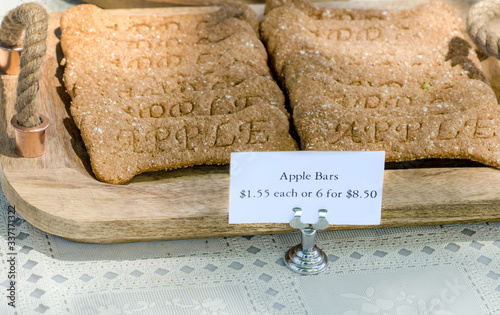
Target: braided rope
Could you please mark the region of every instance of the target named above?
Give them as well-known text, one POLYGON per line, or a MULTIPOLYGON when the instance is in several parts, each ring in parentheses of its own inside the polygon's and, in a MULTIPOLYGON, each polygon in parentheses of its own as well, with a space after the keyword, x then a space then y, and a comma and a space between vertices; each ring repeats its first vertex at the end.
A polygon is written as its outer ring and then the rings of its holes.
POLYGON ((41 68, 46 50, 46 43, 48 23, 48 15, 45 9, 38 3, 32 2, 30 3, 25 3, 10 11, 4 18, 0 27, 0 44, 5 47, 19 46, 23 44, 23 40, 22 36, 24 32, 24 43, 20 63, 21 68, 18 79, 17 94, 15 105, 15 109, 18 114, 18 124, 25 127, 33 127, 39 125, 40 121, 36 97, 38 90, 38 83, 41 72, 41 68))
POLYGON ((478 48, 482 52, 500 59, 500 39, 496 34, 488 30, 488 24, 491 20, 500 16, 500 1, 494 0, 485 0, 474 5, 470 8, 467 18, 467 30, 471 38, 478 48))

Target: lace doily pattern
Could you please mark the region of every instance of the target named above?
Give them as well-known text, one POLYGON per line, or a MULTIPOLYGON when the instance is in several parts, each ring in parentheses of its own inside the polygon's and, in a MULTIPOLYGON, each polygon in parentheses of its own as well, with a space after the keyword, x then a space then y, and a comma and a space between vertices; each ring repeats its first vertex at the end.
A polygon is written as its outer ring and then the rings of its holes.
POLYGON ((75 243, 40 231, 18 216, 12 221, 7 216, 12 213, 12 206, 0 194, 1 220, 0 254, 2 259, 0 285, 6 291, 11 285, 9 278, 10 260, 15 255, 15 275, 16 309, 8 305, 9 300, 5 297, 0 305, 0 313, 40 314, 322 314, 333 309, 340 315, 368 314, 500 314, 500 223, 495 223, 341 231, 318 231, 317 245, 327 253, 330 264, 325 272, 316 276, 303 276, 294 274, 286 268, 283 257, 286 250, 300 242, 300 235, 296 233, 286 234, 104 245, 75 243), (9 248, 8 222, 13 224, 15 236, 14 249, 9 248))

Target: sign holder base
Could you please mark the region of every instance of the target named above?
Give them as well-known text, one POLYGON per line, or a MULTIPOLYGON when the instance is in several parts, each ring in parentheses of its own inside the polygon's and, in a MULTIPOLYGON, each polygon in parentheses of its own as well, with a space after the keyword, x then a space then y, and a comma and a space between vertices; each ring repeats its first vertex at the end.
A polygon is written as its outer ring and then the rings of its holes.
POLYGON ((315 245, 316 231, 319 230, 326 229, 329 225, 329 224, 326 218, 327 209, 319 209, 319 221, 315 224, 301 223, 302 209, 297 207, 292 210, 296 213, 289 224, 293 228, 301 230, 302 236, 301 243, 289 249, 285 256, 285 262, 288 268, 293 271, 301 274, 310 275, 321 273, 328 267, 328 259, 325 253, 315 245))

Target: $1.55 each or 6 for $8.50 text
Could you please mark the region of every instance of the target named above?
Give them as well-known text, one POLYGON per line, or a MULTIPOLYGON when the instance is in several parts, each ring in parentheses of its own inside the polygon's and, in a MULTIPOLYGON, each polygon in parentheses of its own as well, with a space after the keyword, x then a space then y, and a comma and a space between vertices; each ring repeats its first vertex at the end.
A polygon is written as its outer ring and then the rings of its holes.
POLYGON ((357 199, 372 199, 376 198, 378 194, 376 190, 355 190, 349 189, 346 191, 341 191, 330 189, 320 189, 316 191, 300 191, 293 189, 286 191, 272 191, 269 189, 245 190, 241 190, 240 195, 240 199, 261 198, 308 198, 334 198, 357 199))

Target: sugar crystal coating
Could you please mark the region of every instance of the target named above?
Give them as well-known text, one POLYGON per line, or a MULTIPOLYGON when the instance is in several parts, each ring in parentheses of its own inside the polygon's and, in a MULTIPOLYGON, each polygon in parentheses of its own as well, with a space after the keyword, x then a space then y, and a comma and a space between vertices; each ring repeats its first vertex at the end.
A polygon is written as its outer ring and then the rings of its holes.
POLYGON ((444 2, 434 1, 409 10, 366 10, 319 8, 304 0, 268 0, 264 19, 261 26, 261 34, 270 55, 271 63, 289 99, 294 126, 300 138, 301 148, 307 150, 330 150, 337 151, 382 150, 386 152, 386 160, 394 162, 428 158, 458 158, 472 160, 500 168, 500 109, 494 93, 481 70, 479 61, 471 45, 460 31, 460 15, 454 8, 444 2))
POLYGON ((65 12, 61 19, 61 44, 65 59, 64 84, 72 99, 70 108, 75 124, 79 128, 89 156, 94 174, 101 181, 116 184, 127 182, 134 176, 144 172, 177 168, 203 164, 228 164, 231 151, 254 151, 297 150, 297 145, 289 133, 289 115, 285 108, 283 94, 273 79, 267 64, 267 52, 258 37, 258 21, 255 13, 244 5, 225 5, 211 14, 183 15, 163 17, 114 16, 92 5, 77 6, 65 12))

